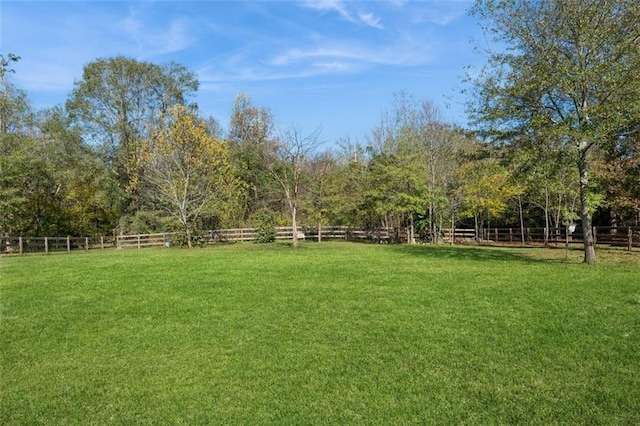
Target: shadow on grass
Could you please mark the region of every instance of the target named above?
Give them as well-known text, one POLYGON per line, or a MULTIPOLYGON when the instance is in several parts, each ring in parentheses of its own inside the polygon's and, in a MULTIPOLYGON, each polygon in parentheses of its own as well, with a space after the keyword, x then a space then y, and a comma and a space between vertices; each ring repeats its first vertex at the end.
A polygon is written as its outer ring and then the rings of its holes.
POLYGON ((460 259, 472 261, 491 262, 497 262, 514 261, 528 263, 541 263, 552 264, 565 262, 564 258, 554 258, 542 255, 541 248, 513 248, 482 246, 474 246, 458 245, 454 246, 446 245, 396 245, 391 246, 392 250, 405 254, 423 257, 425 256, 434 257, 440 259, 460 259))

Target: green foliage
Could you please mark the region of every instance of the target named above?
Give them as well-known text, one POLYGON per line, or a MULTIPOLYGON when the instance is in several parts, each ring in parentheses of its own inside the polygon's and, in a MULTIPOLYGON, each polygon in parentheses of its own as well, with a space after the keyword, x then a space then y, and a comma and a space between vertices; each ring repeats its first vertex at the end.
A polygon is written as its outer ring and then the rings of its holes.
POLYGON ((17 135, 0 135, 0 149, 3 153, 0 157, 0 229, 1 233, 16 234, 37 230, 32 228, 32 217, 30 210, 34 205, 40 194, 38 190, 42 174, 47 172, 46 166, 29 152, 33 143, 32 139, 17 135))
POLYGON ((192 248, 197 247, 201 248, 205 247, 205 241, 204 236, 200 229, 196 228, 191 230, 190 236, 189 240, 184 232, 179 232, 171 236, 170 242, 171 246, 183 248, 192 248))
POLYGON ((615 219, 627 220, 632 223, 636 218, 640 218, 640 132, 636 132, 609 142, 605 148, 604 163, 600 165, 600 177, 606 184, 606 196, 605 205, 611 212, 615 219))
POLYGON ((277 187, 272 180, 268 168, 268 160, 273 154, 275 147, 275 138, 273 134, 274 119, 270 110, 252 105, 251 98, 242 92, 235 98, 228 135, 230 155, 234 166, 235 173, 242 184, 236 196, 237 202, 237 222, 242 225, 261 209, 266 207, 273 208, 272 197, 277 191, 277 187))
POLYGON ((105 196, 105 183, 103 170, 88 147, 66 127, 63 119, 57 115, 59 111, 53 110, 39 117, 37 138, 15 134, 0 135, 0 148, 4 154, 0 157, 0 187, 2 211, 0 215, 0 230, 7 233, 29 235, 83 235, 110 234, 114 221, 113 209, 109 206, 114 201, 105 196))
POLYGON ((359 161, 353 161, 349 159, 336 170, 329 178, 327 184, 326 207, 326 215, 327 219, 331 224, 338 225, 370 227, 374 227, 378 222, 378 218, 371 207, 363 196, 366 190, 368 183, 368 170, 367 163, 362 159, 359 161))
POLYGON ((180 229, 178 221, 167 220, 166 215, 161 211, 152 211, 147 210, 143 211, 139 211, 131 215, 121 216, 119 224, 119 234, 140 234, 157 233, 167 231, 172 231, 180 229))
POLYGON ((16 55, 0 56, 0 233, 35 235, 103 235, 181 230, 186 233, 218 228, 252 226, 256 220, 264 240, 272 241, 274 224, 300 223, 301 227, 348 225, 372 229, 387 227, 403 238, 414 228, 424 241, 437 241, 443 227, 455 226, 459 218, 474 217, 495 226, 522 220, 532 226, 555 226, 574 221, 582 210, 583 222, 598 209, 597 218, 635 224, 640 210, 638 140, 638 45, 627 41, 637 32, 637 4, 627 1, 605 3, 601 14, 597 3, 512 1, 478 1, 474 11, 495 24, 492 31, 509 50, 493 55, 477 82, 478 94, 473 110, 480 134, 493 144, 490 161, 472 161, 460 153, 479 149, 481 143, 462 129, 445 123, 432 102, 417 102, 407 93, 396 94, 393 105, 363 142, 341 141, 341 152, 314 152, 321 142, 319 129, 305 136, 296 128, 276 134, 274 117, 268 108, 254 106, 249 96, 241 93, 235 100, 226 136, 214 117, 204 121, 188 101, 198 88, 196 76, 178 63, 160 65, 121 56, 97 59, 86 66, 64 108, 32 112, 26 94, 10 82, 16 55), (170 114, 183 107, 182 125, 170 114), (576 97, 581 86, 587 95, 582 101, 576 97), (582 53, 591 60, 577 61, 582 53))
POLYGON ((142 207, 142 195, 136 183, 142 181, 144 170, 140 166, 140 148, 161 115, 174 105, 185 105, 189 97, 194 94, 198 87, 197 77, 181 65, 174 63, 159 65, 121 56, 110 58, 98 59, 84 66, 82 79, 76 82, 75 86, 66 103, 66 109, 73 121, 82 131, 82 136, 91 143, 100 147, 104 162, 109 165, 118 183, 117 187, 122 193, 118 197, 129 201, 129 205, 123 205, 121 214, 131 213, 142 207))
POLYGON ((257 213, 253 223, 253 227, 256 228, 257 235, 256 239, 256 243, 273 243, 276 239, 276 221, 277 215, 272 211, 265 209, 263 209, 257 213))
POLYGON ((225 198, 236 187, 231 171, 226 143, 209 134, 205 123, 185 107, 179 105, 170 109, 160 119, 149 139, 140 150, 140 166, 145 169, 144 180, 148 186, 147 197, 157 205, 162 207, 182 225, 189 246, 194 225, 202 214, 212 214, 224 204, 225 198))
POLYGON ((469 161, 460 167, 457 172, 458 184, 458 193, 463 204, 459 210, 462 216, 481 218, 495 218, 505 211, 508 200, 522 192, 522 188, 515 185, 509 172, 494 159, 490 158, 483 158, 469 161))
POLYGON ((426 190, 424 182, 411 166, 409 158, 404 158, 393 155, 382 154, 373 157, 370 164, 370 171, 372 180, 368 194, 373 199, 377 213, 383 216, 391 212, 400 212, 405 213, 419 211, 424 211, 426 202, 424 195, 426 190))
POLYGON ((523 250, 461 247, 307 243, 296 253, 279 244, 266 247, 249 244, 219 245, 196 251, 170 249, 116 250, 83 254, 2 258, 0 342, 2 374, 1 424, 279 424, 640 424, 640 341, 637 330, 640 305, 638 253, 601 252, 601 263, 585 270, 576 251, 565 262, 563 250, 523 250))
POLYGON ((15 86, 11 81, 10 75, 16 71, 11 67, 11 64, 20 60, 21 58, 15 54, 9 53, 6 57, 0 54, 0 135, 11 133, 21 133, 29 128, 33 123, 33 114, 26 93, 15 86))
POLYGON ((417 103, 408 94, 400 93, 396 98, 394 109, 383 117, 381 125, 373 130, 369 149, 372 154, 370 162, 371 180, 366 194, 377 212, 389 226, 405 225, 410 227, 416 213, 426 213, 427 219, 425 233, 432 241, 437 241, 442 220, 449 215, 451 202, 448 190, 453 184, 460 151, 473 143, 462 131, 444 123, 437 108, 428 101, 417 103), (405 223, 388 223, 399 220, 405 223))
MULTIPOLYGON (((490 54, 488 65, 474 82, 477 89, 471 111, 479 129, 494 140, 509 143, 525 138, 540 143, 547 141, 560 141, 565 155, 576 159, 579 172, 575 178, 580 190, 580 209, 583 229, 591 230, 591 195, 590 172, 601 149, 611 141, 621 137, 640 122, 640 104, 636 101, 640 96, 640 46, 637 42, 640 34, 640 4, 634 0, 595 2, 564 0, 544 2, 478 0, 474 8, 476 14, 487 21, 496 41, 507 47, 505 51, 490 54)), ((592 234, 585 234, 585 262, 592 263, 596 260, 592 234)))

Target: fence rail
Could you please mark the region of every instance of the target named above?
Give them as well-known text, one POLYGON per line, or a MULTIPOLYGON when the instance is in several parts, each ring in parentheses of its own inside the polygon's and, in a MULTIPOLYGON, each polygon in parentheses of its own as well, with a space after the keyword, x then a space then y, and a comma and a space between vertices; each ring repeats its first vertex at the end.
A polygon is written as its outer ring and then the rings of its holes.
POLYGON ((177 233, 156 233, 154 234, 121 235, 116 237, 116 244, 117 248, 136 248, 166 246, 170 246, 172 242, 172 237, 177 233))
MULTIPOLYGON (((318 231, 318 227, 300 226, 298 229, 298 238, 308 240, 317 240, 319 235, 321 239, 332 239, 355 240, 374 239, 385 240, 389 238, 389 234, 387 230, 366 230, 362 228, 357 228, 345 226, 322 226, 318 231)), ((255 241, 258 237, 258 230, 254 228, 238 228, 234 229, 225 229, 211 230, 204 233, 204 243, 209 244, 219 242, 232 242, 255 241)), ((293 232, 292 227, 275 227, 275 238, 278 240, 288 240, 293 238, 293 232)))
MULTIPOLYGON (((584 234, 582 228, 576 228, 572 234, 567 227, 558 227, 554 228, 485 228, 479 231, 478 237, 474 229, 456 229, 453 233, 453 241, 457 243, 472 241, 519 244, 548 244, 552 245, 573 244, 584 244, 584 234)), ((640 247, 640 226, 630 226, 626 227, 593 227, 592 231, 596 245, 604 246, 625 247, 629 250, 636 247, 640 247)), ((444 241, 452 242, 452 230, 444 230, 444 241)))
MULTIPOLYGON (((164 247, 180 245, 183 238, 180 233, 157 233, 151 234, 122 235, 114 237, 42 237, 6 236, 1 238, 0 254, 52 253, 57 252, 86 251, 98 249, 127 248, 164 247)), ((566 228, 525 228, 524 232, 519 228, 487 228, 480 230, 477 237, 475 229, 458 228, 443 230, 443 241, 451 243, 464 243, 475 242, 519 244, 545 244, 554 245, 583 243, 583 231, 579 228, 572 233, 566 228)), ((386 229, 370 230, 345 226, 325 226, 319 227, 300 226, 298 230, 300 239, 317 240, 319 233, 322 240, 367 240, 377 242, 393 241, 392 234, 386 229)), ((640 246, 640 225, 627 227, 593 227, 596 245, 603 246, 625 247, 629 251, 640 246)), ((254 228, 213 229, 204 233, 203 244, 214 244, 220 242, 237 242, 256 241, 259 232, 254 228)), ((293 238, 292 227, 276 227, 276 240, 286 240, 293 238)))
POLYGON ((1 240, 0 254, 8 254, 15 253, 19 254, 45 252, 43 253, 66 252, 70 252, 73 250, 78 250, 103 249, 116 247, 115 238, 97 237, 22 237, 4 236, 1 240))

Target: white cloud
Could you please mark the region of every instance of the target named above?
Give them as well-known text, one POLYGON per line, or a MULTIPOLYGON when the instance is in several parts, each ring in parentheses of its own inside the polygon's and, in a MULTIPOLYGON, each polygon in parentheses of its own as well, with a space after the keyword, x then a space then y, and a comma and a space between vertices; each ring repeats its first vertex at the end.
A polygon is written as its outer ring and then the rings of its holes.
POLYGON ((305 7, 323 12, 336 12, 346 21, 357 24, 364 24, 364 25, 379 29, 383 29, 383 25, 380 23, 381 19, 370 12, 363 12, 351 13, 348 7, 348 2, 337 0, 308 0, 303 3, 305 7))
POLYGON ((412 22, 419 24, 422 23, 430 23, 442 26, 446 25, 466 14, 468 8, 474 3, 470 0, 455 0, 443 1, 433 1, 415 4, 421 7, 412 9, 412 22))
POLYGON ((350 60, 370 64, 400 66, 414 66, 427 62, 430 58, 430 46, 406 39, 384 46, 365 45, 358 43, 334 42, 336 41, 327 42, 324 46, 314 47, 306 49, 294 48, 273 57, 268 63, 275 66, 288 66, 310 60, 321 59, 331 62, 337 60, 350 60))
POLYGON ((369 26, 380 29, 381 29, 385 28, 383 26, 380 22, 380 18, 375 16, 373 13, 360 13, 359 16, 360 20, 369 26))
POLYGON ((262 46, 256 45, 213 58, 198 70, 199 79, 203 82, 213 83, 246 81, 250 82, 308 78, 317 76, 338 75, 345 75, 363 72, 379 66, 402 67, 411 67, 425 64, 433 59, 433 47, 427 43, 404 38, 382 46, 378 45, 332 40, 316 41, 314 46, 285 48, 269 56, 262 53, 262 60, 256 60, 256 52, 261 50, 262 46))
POLYGON ((303 3, 308 8, 321 11, 332 11, 336 12, 341 16, 348 21, 353 21, 353 19, 347 10, 345 5, 343 1, 337 0, 308 0, 303 3))
POLYGON ((144 20, 139 18, 135 12, 131 12, 128 16, 121 21, 121 27, 126 37, 135 41, 137 48, 137 53, 143 52, 141 56, 147 57, 176 52, 183 50, 190 46, 197 38, 190 33, 189 29, 193 27, 188 19, 179 17, 171 20, 167 26, 147 25, 144 20))

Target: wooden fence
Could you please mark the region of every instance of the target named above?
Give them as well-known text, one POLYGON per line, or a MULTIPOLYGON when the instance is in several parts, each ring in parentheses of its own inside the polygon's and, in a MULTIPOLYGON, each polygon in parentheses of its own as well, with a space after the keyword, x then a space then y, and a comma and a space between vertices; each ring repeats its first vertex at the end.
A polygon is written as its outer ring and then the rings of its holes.
POLYGON ((116 243, 114 238, 98 237, 21 237, 4 236, 1 240, 0 254, 13 254, 38 253, 70 252, 73 250, 78 250, 103 249, 115 247, 116 243))
MULTIPOLYGON (((318 232, 318 227, 299 226, 298 229, 298 235, 299 239, 308 240, 317 240, 320 233, 321 240, 333 240, 337 239, 348 240, 385 240, 389 238, 389 234, 387 230, 366 230, 362 228, 357 228, 345 226, 322 226, 318 232)), ((231 242, 254 241, 258 238, 258 230, 254 228, 238 228, 234 229, 225 229, 211 230, 204 233, 204 243, 209 244, 220 242, 231 242)), ((275 227, 276 240, 288 240, 293 239, 293 232, 292 227, 275 227)))
MULTIPOLYGON (((180 233, 155 233, 147 234, 121 235, 109 238, 105 237, 17 237, 7 236, 3 238, 0 248, 0 254, 17 254, 67 252, 82 250, 117 248, 118 249, 156 247, 167 247, 181 245, 183 238, 180 233)), ((383 241, 389 239, 387 230, 369 231, 363 229, 344 226, 322 226, 321 231, 321 239, 363 240, 367 239, 383 241)), ((259 232, 253 228, 237 228, 235 229, 221 229, 208 231, 203 234, 203 244, 213 244, 219 242, 233 242, 256 241, 259 232)), ((310 240, 316 240, 318 236, 318 228, 301 226, 298 230, 299 239, 310 240)), ((292 227, 275 227, 277 240, 289 240, 293 238, 292 227)))
MULTIPOLYGON (((180 245, 183 238, 180 233, 157 233, 149 234, 123 235, 109 238, 105 237, 18 237, 6 236, 1 239, 0 254, 52 253, 57 252, 86 251, 95 249, 165 247, 180 245)), ((583 234, 580 227, 570 234, 566 228, 552 228, 547 231, 543 228, 524 228, 524 234, 520 228, 487 228, 480 230, 478 239, 474 229, 443 230, 443 238, 446 243, 492 243, 521 245, 542 244, 560 245, 565 244, 583 244, 583 234)), ((320 231, 322 240, 337 240, 384 242, 394 241, 391 234, 387 229, 372 230, 345 226, 321 226, 320 231)), ((640 226, 633 227, 594 227, 593 230, 597 246, 625 247, 629 250, 640 247, 640 226)), ((204 233, 202 242, 206 244, 212 244, 220 242, 233 242, 256 241, 258 234, 255 228, 213 229, 204 233)), ((317 240, 319 231, 317 227, 300 226, 298 231, 300 239, 317 240)), ((292 227, 276 227, 276 239, 281 240, 293 239, 292 227)))
POLYGON ((168 247, 172 245, 173 239, 179 234, 175 233, 157 233, 153 234, 120 235, 116 237, 116 247, 120 249, 127 248, 135 248, 139 249, 145 247, 160 247, 164 246, 168 247))
MULTIPOLYGON (((559 228, 523 228, 485 228, 480 230, 478 238, 474 229, 456 229, 453 234, 450 229, 444 231, 444 240, 448 242, 452 241, 459 243, 475 241, 493 243, 526 244, 549 244, 553 245, 574 244, 583 244, 583 228, 578 228, 572 233, 565 227, 559 228)), ((631 226, 627 227, 593 227, 593 233, 596 246, 625 247, 629 250, 640 246, 640 226, 631 226)))
POLYGON ((85 251, 97 249, 126 248, 139 248, 157 246, 168 246, 172 244, 172 239, 177 234, 173 233, 162 233, 158 234, 148 234, 122 235, 114 237, 21 237, 6 236, 1 239, 0 254, 54 253, 59 252, 67 252, 83 250, 85 251))

